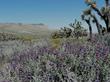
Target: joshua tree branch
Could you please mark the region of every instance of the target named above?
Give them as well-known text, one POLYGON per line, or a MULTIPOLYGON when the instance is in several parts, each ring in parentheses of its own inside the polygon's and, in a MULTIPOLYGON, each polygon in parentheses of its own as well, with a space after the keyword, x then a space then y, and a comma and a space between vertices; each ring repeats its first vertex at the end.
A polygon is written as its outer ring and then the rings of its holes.
POLYGON ((100 10, 98 8, 94 7, 91 5, 92 9, 97 12, 97 13, 101 18, 105 18, 105 16, 101 14, 100 10))

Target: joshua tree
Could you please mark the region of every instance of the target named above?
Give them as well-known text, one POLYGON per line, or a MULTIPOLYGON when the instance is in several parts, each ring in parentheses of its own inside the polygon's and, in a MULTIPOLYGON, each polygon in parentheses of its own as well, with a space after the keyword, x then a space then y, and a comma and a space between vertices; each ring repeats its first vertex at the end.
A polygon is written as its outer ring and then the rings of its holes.
POLYGON ((89 36, 91 41, 92 37, 92 27, 90 22, 90 20, 91 22, 90 17, 87 17, 86 19, 85 14, 82 15, 82 20, 83 20, 88 24, 89 28, 89 36))
POLYGON ((108 32, 110 32, 110 9, 109 0, 105 0, 105 6, 100 9, 98 8, 96 2, 93 0, 85 0, 86 4, 90 7, 88 8, 92 8, 92 10, 96 11, 96 12, 104 21, 106 25, 107 31, 108 32))
MULTIPOLYGON (((90 19, 92 19, 92 22, 95 23, 99 34, 100 36, 102 34, 101 29, 102 31, 102 24, 101 26, 97 19, 95 15, 96 14, 92 14, 91 9, 91 8, 84 10, 82 16, 82 20, 85 20, 89 27, 89 31, 91 32, 92 30, 91 31, 92 28, 90 23, 90 19)), ((90 32, 90 36, 92 36, 92 34, 90 32)))

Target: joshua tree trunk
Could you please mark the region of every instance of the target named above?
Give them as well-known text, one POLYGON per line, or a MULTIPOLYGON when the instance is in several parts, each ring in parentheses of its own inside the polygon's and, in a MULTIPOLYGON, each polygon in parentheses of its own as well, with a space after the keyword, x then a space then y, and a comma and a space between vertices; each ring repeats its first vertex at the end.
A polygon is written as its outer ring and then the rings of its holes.
POLYGON ((91 15, 91 16, 96 24, 96 25, 99 35, 101 35, 101 26, 98 21, 95 15, 91 15))
POLYGON ((109 16, 109 20, 108 29, 109 34, 110 32, 110 18, 109 16))
MULTIPOLYGON (((107 17, 108 15, 108 30, 110 33, 110 12, 109 10, 107 17)), ((110 8, 109 2, 110 0, 105 0, 106 5, 106 9, 107 7, 110 8)))
POLYGON ((110 32, 109 21, 108 17, 105 21, 106 26, 107 28, 107 32, 110 32))
POLYGON ((92 27, 90 23, 90 19, 87 20, 86 18, 85 20, 89 27, 89 31, 90 41, 92 38, 92 27))
POLYGON ((81 16, 82 20, 83 20, 88 24, 89 28, 89 35, 91 41, 92 38, 92 27, 90 21, 90 17, 86 19, 85 16, 87 15, 84 14, 82 15, 81 16))
MULTIPOLYGON (((110 32, 110 11, 106 14, 105 21, 107 29, 107 32, 110 32)), ((109 4, 109 0, 105 0, 105 5, 106 9, 110 7, 109 4)))

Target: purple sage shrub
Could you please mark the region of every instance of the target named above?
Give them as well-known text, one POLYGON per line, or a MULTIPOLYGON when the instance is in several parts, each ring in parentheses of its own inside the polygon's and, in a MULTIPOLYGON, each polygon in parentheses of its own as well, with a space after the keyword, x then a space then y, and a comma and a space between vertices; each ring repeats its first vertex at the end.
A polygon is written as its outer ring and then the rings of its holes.
POLYGON ((62 43, 59 48, 54 48, 50 45, 37 45, 32 46, 21 51, 22 52, 15 53, 12 55, 11 56, 9 62, 8 62, 10 66, 9 70, 10 80, 13 81, 15 81, 11 79, 16 79, 16 82, 109 82, 110 80, 110 47, 103 41, 103 37, 99 41, 95 36, 91 42, 87 42, 87 41, 82 43, 80 42, 76 42, 68 41, 62 42, 62 43))

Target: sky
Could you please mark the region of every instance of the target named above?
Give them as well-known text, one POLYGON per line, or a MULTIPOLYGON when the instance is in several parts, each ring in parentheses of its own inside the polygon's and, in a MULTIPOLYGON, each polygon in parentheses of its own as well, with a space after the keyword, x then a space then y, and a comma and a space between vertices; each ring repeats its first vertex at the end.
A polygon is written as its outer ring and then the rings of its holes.
MULTIPOLYGON (((74 22, 74 19, 80 19, 80 16, 83 10, 87 8, 87 6, 84 2, 84 0, 0 0, 0 23, 35 23, 33 24, 39 23, 43 23, 49 26, 49 28, 59 28, 65 26, 66 26, 71 23, 74 22)), ((99 2, 99 6, 102 5, 104 0, 96 0, 99 2)))

